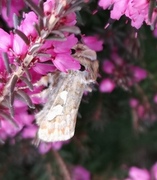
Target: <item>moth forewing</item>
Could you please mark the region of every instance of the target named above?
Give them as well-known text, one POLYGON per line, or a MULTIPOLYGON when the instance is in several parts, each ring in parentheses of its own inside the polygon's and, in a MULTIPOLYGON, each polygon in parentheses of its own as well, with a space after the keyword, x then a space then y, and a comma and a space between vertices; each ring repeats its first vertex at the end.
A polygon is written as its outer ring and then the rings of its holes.
POLYGON ((91 56, 92 55, 96 56, 94 51, 90 50, 90 49, 83 45, 79 44, 79 45, 75 47, 76 52, 73 57, 78 60, 85 68, 83 72, 78 70, 76 71, 72 70, 67 73, 61 72, 57 72, 56 74, 52 74, 50 79, 52 78, 51 82, 54 82, 49 86, 48 91, 47 101, 43 108, 36 116, 36 121, 39 126, 38 133, 38 138, 43 141, 49 142, 62 141, 70 139, 74 135, 77 115, 78 109, 84 92, 89 90, 88 86, 96 81, 98 69, 98 62, 94 56, 95 60, 92 59, 91 56), (86 56, 82 56, 84 51, 86 51, 86 56), (79 52, 77 51, 79 48, 79 52), (87 52, 88 49, 88 54, 87 52))

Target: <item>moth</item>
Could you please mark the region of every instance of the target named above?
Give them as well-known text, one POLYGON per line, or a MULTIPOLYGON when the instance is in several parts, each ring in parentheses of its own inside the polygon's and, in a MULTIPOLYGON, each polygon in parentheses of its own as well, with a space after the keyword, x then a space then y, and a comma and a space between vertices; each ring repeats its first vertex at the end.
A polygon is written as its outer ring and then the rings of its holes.
POLYGON ((74 135, 77 116, 78 111, 81 100, 84 92, 87 91, 93 91, 90 87, 91 84, 95 83, 97 78, 99 65, 97 59, 95 51, 91 50, 86 46, 82 44, 77 44, 74 48, 75 53, 73 55, 74 58, 78 60, 84 69, 82 70, 71 70, 67 73, 58 71, 49 75, 49 84, 47 96, 47 101, 44 105, 43 109, 38 113, 37 113, 35 117, 38 125, 39 126, 37 134, 38 138, 43 141, 47 142, 64 141, 70 139, 74 135))

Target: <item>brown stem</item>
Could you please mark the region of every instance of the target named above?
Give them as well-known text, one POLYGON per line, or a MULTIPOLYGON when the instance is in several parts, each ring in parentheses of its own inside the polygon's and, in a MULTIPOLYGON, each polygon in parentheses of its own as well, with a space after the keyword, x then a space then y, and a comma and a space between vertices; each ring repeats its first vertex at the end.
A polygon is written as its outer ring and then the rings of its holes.
POLYGON ((56 150, 53 150, 53 153, 59 166, 61 172, 64 179, 65 180, 72 180, 72 179, 66 165, 64 161, 60 155, 56 150))

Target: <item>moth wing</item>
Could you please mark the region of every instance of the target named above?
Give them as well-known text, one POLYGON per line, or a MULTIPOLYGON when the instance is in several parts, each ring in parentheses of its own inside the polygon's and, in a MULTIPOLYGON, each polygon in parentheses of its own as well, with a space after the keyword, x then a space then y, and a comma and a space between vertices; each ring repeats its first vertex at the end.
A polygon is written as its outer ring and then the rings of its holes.
POLYGON ((43 106, 43 109, 35 115, 36 119, 36 122, 39 126, 42 120, 43 121, 50 111, 51 108, 54 103, 55 99, 58 98, 59 91, 61 91, 61 89, 65 80, 67 77, 68 76, 64 73, 58 73, 58 72, 55 74, 51 74, 51 76, 49 78, 50 84, 47 90, 47 95, 46 100, 47 98, 47 104, 46 102, 43 106))
POLYGON ((38 131, 38 135, 39 139, 40 139, 47 142, 64 141, 69 139, 74 136, 76 121, 77 113, 77 109, 73 109, 69 114, 57 116, 51 121, 42 121, 40 124, 39 130, 38 131))

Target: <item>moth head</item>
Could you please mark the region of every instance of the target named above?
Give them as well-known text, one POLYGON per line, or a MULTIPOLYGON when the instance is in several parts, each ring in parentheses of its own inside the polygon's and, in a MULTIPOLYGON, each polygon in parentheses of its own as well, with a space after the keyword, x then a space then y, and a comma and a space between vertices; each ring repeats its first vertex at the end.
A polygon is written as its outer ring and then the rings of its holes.
POLYGON ((74 57, 79 57, 86 58, 92 61, 97 60, 97 56, 95 51, 90 49, 90 48, 85 45, 81 44, 76 44, 78 45, 75 45, 73 49, 74 51, 74 57))
POLYGON ((80 69, 81 71, 86 70, 88 72, 88 76, 87 76, 89 80, 94 81, 96 81, 98 73, 99 64, 97 60, 96 52, 93 50, 92 50, 85 45, 81 44, 78 44, 74 47, 73 51, 74 49, 73 57, 79 61, 81 65, 81 69, 80 69))

